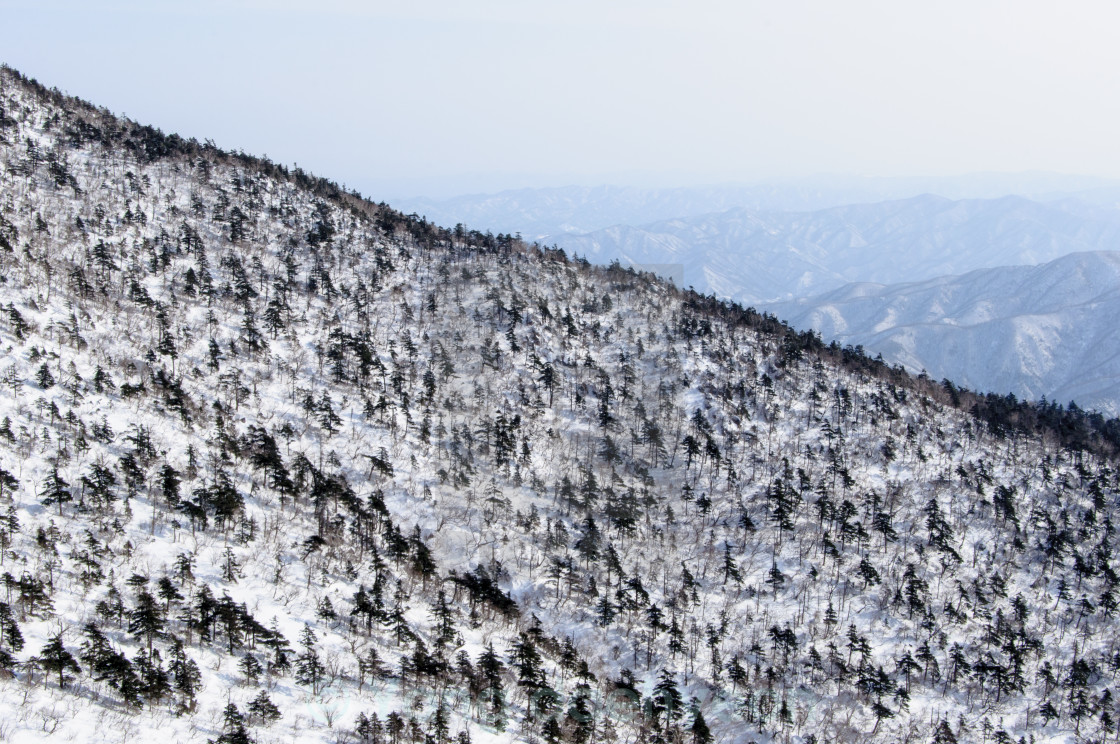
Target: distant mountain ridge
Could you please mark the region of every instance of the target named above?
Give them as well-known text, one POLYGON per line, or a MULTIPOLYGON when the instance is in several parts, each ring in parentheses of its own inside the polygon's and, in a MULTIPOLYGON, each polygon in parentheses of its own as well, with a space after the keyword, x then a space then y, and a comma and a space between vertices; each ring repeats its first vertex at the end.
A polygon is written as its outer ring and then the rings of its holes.
POLYGON ((440 225, 462 223, 471 228, 521 234, 528 239, 586 233, 620 225, 638 226, 669 219, 694 217, 737 209, 761 211, 813 211, 847 205, 906 199, 926 192, 951 199, 994 199, 1013 193, 1042 203, 1070 199, 1111 208, 1120 203, 1120 182, 1100 178, 1034 172, 1015 174, 978 173, 955 177, 928 178, 816 176, 799 179, 753 183, 730 183, 664 188, 607 185, 509 189, 495 193, 475 193, 442 198, 414 197, 390 199, 396 208, 423 216, 440 225))
POLYGON ((904 200, 843 206, 812 212, 758 212, 740 209, 692 218, 668 220, 639 227, 614 227, 580 236, 555 236, 557 244, 597 261, 621 260, 636 263, 682 263, 686 282, 699 290, 753 304, 813 295, 855 281, 886 283, 914 281, 986 267, 1042 263, 1072 252, 1120 246, 1120 213, 1074 201, 1044 204, 1013 196, 990 200, 951 200, 929 194, 904 200))
POLYGON ((1022 398, 1070 401, 1114 415, 1120 412, 1120 274, 1120 253, 1099 251, 1071 254, 1039 266, 1002 267, 890 286, 866 283, 851 284, 815 297, 770 305, 765 308, 799 327, 812 328, 844 344, 860 345, 914 371, 924 370, 936 380, 947 377, 974 389, 1013 393, 1022 398))

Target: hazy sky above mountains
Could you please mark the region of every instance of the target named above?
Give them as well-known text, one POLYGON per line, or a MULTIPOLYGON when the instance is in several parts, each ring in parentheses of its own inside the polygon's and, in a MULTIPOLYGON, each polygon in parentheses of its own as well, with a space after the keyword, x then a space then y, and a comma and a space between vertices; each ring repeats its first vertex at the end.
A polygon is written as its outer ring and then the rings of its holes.
POLYGON ((1113 3, 994 2, 945 0, 935 3, 793 1, 783 2, 621 0, 617 2, 494 0, 399 3, 335 0, 270 2, 247 0, 65 2, 0 0, 0 60, 45 83, 164 129, 303 166, 373 196, 438 195, 532 185, 603 182, 666 185, 797 177, 819 173, 914 175, 1036 170, 1120 177, 1120 46, 1114 40, 1120 10, 1113 3))

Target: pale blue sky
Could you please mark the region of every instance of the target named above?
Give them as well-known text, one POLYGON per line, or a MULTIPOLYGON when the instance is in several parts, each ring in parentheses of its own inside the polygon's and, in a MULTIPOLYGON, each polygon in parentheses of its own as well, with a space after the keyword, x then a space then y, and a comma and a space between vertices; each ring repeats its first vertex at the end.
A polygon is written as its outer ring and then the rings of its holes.
POLYGON ((642 0, 541 2, 509 0, 419 2, 407 10, 386 2, 268 2, 249 0, 70 2, 0 0, 0 60, 45 83, 164 129, 303 166, 374 196, 437 195, 529 185, 605 182, 668 185, 837 173, 868 175, 940 175, 966 172, 1044 170, 1120 178, 1120 47, 1114 37, 1120 14, 1112 3, 827 1, 751 2, 642 0))

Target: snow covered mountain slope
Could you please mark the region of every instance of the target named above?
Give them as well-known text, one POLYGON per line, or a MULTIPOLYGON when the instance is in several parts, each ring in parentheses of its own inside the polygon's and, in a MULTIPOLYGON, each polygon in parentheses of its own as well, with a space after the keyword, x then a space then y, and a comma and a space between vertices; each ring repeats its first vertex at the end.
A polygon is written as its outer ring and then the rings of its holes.
POLYGON ((936 379, 948 378, 974 389, 1013 393, 1022 398, 1070 401, 1114 415, 1120 413, 1120 252, 1090 252, 1069 255, 1039 266, 1002 267, 901 285, 852 284, 814 297, 764 307, 797 326, 816 329, 827 339, 864 347, 871 354, 881 353, 889 363, 901 363, 913 371, 925 370, 936 379))
POLYGON ((685 283, 700 291, 751 303, 786 300, 823 292, 849 282, 898 283, 996 266, 1041 263, 1074 251, 1120 249, 1120 212, 1069 201, 1043 205, 1020 197, 958 201, 927 195, 899 201, 852 205, 805 213, 761 212, 737 209, 717 214, 664 221, 640 227, 616 226, 580 236, 550 236, 566 249, 602 262, 613 260, 643 264, 680 263, 684 268, 685 283))
POLYGON ((1116 623, 1119 422, 961 392, 825 344, 750 310, 518 241, 438 228, 342 191, 328 181, 130 123, 0 69, 0 741, 336 742, 370 744, 749 742, 1047 740, 1115 737, 1120 630, 1116 623))

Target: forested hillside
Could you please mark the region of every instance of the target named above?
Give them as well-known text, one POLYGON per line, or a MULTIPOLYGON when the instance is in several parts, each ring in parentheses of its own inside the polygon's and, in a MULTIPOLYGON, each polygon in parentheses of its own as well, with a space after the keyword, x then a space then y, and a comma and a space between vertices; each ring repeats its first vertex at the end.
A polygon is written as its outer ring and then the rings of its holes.
POLYGON ((44 88, 0 69, 0 427, 0 740, 287 742, 729 742, 1110 740, 1117 736, 1116 514, 1115 422, 964 393, 794 332, 770 318, 616 267, 602 268, 505 236, 438 228, 303 173, 157 132, 44 88))

